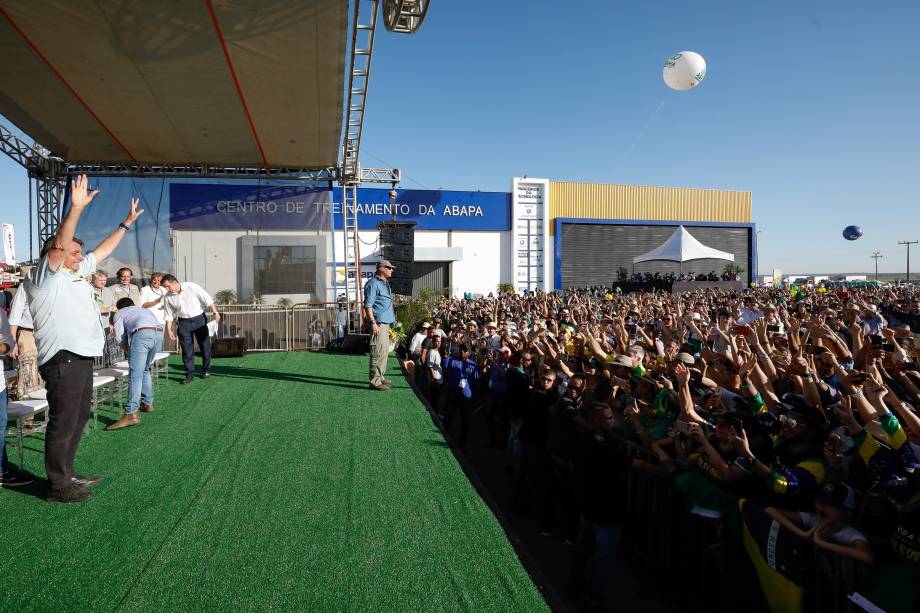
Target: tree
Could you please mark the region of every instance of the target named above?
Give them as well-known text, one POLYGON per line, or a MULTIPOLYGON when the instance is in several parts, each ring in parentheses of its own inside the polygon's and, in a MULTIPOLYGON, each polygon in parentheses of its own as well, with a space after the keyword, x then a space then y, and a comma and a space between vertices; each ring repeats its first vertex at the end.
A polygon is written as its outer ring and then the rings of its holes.
POLYGON ((288 309, 292 307, 293 303, 289 298, 283 297, 277 301, 276 305, 284 308, 288 309))
POLYGON ((729 261, 724 267, 723 272, 733 275, 738 275, 744 272, 744 268, 729 261))
POLYGON ((513 294, 515 290, 513 283, 507 282, 500 282, 497 287, 498 292, 500 295, 505 294, 513 294))
POLYGON ((215 302, 220 305, 224 305, 235 304, 237 301, 237 295, 235 291, 231 289, 226 289, 218 291, 215 295, 215 302))

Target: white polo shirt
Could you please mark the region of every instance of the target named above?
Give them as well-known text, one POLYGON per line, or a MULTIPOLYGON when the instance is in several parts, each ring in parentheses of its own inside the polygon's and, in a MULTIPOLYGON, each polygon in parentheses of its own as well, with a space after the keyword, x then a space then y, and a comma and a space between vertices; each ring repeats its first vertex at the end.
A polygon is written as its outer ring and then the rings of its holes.
MULTIPOLYGON (((11 351, 15 346, 15 340, 12 335, 8 321, 5 314, 1 308, 0 310, 0 345, 5 344, 8 346, 8 351, 11 351)), ((0 392, 3 392, 6 388, 6 378, 4 377, 0 383, 0 392)))
POLYGON ((33 329, 33 324, 32 319, 28 304, 26 293, 24 290, 24 286, 20 286, 17 290, 10 305, 9 320, 9 325, 21 328, 33 329))
MULTIPOLYGON (((142 306, 147 303, 157 300, 160 296, 166 296, 168 292, 162 285, 158 288, 154 290, 150 285, 143 287, 140 293, 140 297, 138 306, 142 306)), ((166 322, 165 305, 165 298, 151 307, 147 307, 156 318, 159 324, 162 325, 166 322)))
POLYGON ((203 314, 205 308, 211 305, 214 301, 206 291, 198 285, 192 282, 180 282, 180 293, 167 293, 165 300, 165 320, 186 319, 196 317, 203 314))
POLYGON ((63 267, 63 263, 57 271, 50 270, 47 255, 30 272, 24 286, 34 326, 34 336, 38 351, 38 364, 43 365, 62 349, 86 357, 97 357, 103 354, 104 336, 99 321, 100 314, 93 296, 93 286, 84 279, 96 270, 97 262, 93 253, 88 253, 80 264, 77 273, 63 267))

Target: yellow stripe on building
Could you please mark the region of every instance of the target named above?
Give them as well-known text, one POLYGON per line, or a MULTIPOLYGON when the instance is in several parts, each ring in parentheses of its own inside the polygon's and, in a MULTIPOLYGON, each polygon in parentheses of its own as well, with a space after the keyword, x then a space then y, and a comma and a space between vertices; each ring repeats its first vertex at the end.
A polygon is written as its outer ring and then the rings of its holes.
MULTIPOLYGON (((727 223, 751 223, 752 192, 742 191, 607 184, 564 182, 550 181, 550 218, 624 219, 635 220, 720 222, 727 223)), ((549 229, 554 230, 552 223, 549 229)))

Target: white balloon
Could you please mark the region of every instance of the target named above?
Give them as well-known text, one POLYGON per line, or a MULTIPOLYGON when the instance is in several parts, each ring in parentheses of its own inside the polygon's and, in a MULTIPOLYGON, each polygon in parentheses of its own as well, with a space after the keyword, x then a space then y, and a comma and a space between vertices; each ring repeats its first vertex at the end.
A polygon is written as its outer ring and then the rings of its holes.
POLYGON ((666 84, 674 90, 683 91, 691 89, 696 86, 706 77, 706 64, 704 58, 697 53, 690 51, 682 51, 671 56, 665 63, 663 69, 663 77, 666 84))

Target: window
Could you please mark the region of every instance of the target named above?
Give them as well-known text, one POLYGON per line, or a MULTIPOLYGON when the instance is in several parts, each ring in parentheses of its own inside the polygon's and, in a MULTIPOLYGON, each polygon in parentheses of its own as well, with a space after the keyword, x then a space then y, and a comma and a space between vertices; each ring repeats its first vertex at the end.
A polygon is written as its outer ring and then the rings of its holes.
POLYGON ((314 294, 316 290, 316 246, 253 246, 255 293, 259 295, 288 294, 314 294))

